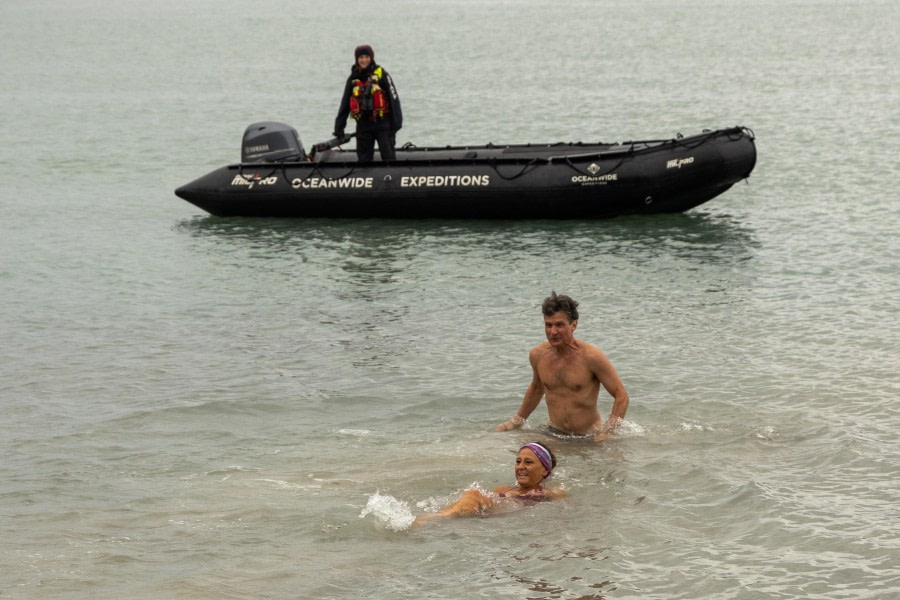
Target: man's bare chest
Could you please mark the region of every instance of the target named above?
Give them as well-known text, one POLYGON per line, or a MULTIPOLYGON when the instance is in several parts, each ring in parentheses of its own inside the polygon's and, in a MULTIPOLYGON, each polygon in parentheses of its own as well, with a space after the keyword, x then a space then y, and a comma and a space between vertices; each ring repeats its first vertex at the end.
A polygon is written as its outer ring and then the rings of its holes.
POLYGON ((595 377, 583 360, 579 357, 560 358, 551 356, 546 356, 538 363, 538 373, 544 386, 551 390, 560 388, 576 390, 594 386, 596 381, 595 377))

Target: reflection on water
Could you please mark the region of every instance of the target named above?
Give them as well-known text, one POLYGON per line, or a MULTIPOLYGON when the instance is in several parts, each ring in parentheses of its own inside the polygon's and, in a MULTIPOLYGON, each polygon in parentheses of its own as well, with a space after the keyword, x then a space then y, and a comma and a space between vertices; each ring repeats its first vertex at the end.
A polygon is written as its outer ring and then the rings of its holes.
POLYGON ((180 222, 176 228, 198 237, 232 244, 237 243, 259 251, 275 250, 301 252, 307 248, 334 247, 345 251, 344 269, 358 272, 362 278, 390 277, 396 271, 392 259, 412 259, 423 248, 440 247, 447 251, 480 251, 485 257, 502 259, 512 250, 543 256, 550 252, 584 253, 587 247, 591 254, 622 256, 638 261, 650 261, 664 254, 695 261, 730 262, 749 258, 758 243, 751 228, 729 216, 696 213, 625 217, 607 220, 576 221, 357 220, 310 220, 198 217, 180 222))
MULTIPOLYGON (((670 349, 664 339, 650 347, 643 343, 661 321, 672 318, 687 331, 729 331, 734 314, 744 314, 747 295, 756 274, 743 266, 752 263, 759 245, 754 230, 726 216, 696 213, 590 221, 299 220, 199 217, 176 224, 192 252, 232 279, 223 282, 223 299, 234 295, 229 286, 251 281, 256 295, 278 304, 273 311, 253 311, 260 327, 271 327, 272 313, 293 317, 298 338, 315 342, 326 376, 374 381, 408 390, 424 384, 423 356, 431 384, 445 376, 449 382, 471 377, 472 368, 499 385, 524 359, 510 355, 491 361, 476 358, 486 346, 515 354, 540 336, 537 304, 552 289, 575 296, 585 306, 584 325, 596 332, 605 321, 615 325, 609 333, 622 348, 636 343, 648 353, 641 358, 669 363, 670 349), (478 315, 459 327, 460 310, 478 315), (484 317, 500 325, 487 329, 477 322, 484 317), (710 315, 705 309, 715 304, 723 309, 710 315), (627 323, 618 321, 620 314, 631 314, 627 323)), ((692 351, 702 354, 709 350, 705 341, 692 351)), ((592 336, 592 342, 609 344, 592 336)))
POLYGON ((543 578, 535 578, 509 571, 505 574, 532 592, 547 594, 546 598, 560 598, 576 592, 567 588, 574 585, 581 589, 598 590, 594 593, 580 593, 577 597, 583 600, 603 600, 603 590, 614 591, 619 587, 608 579, 598 580, 598 570, 601 575, 603 571, 590 563, 606 560, 610 557, 607 553, 609 549, 590 546, 582 546, 575 548, 565 548, 560 543, 551 548, 544 548, 543 544, 535 542, 527 550, 526 554, 514 553, 512 559, 524 564, 534 560, 554 562, 561 561, 572 561, 567 570, 571 573, 577 565, 584 575, 570 575, 568 579, 552 583, 543 578), (589 580, 592 575, 595 581, 589 580))

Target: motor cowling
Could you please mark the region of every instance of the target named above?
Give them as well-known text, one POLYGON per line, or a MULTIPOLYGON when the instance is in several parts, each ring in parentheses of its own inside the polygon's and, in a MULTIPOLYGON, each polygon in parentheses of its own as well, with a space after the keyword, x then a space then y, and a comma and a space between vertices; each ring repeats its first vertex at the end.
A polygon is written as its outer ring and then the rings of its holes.
POLYGON ((249 125, 245 130, 242 142, 241 163, 250 163, 280 161, 301 161, 306 160, 306 154, 297 132, 293 127, 281 122, 260 122, 249 125))

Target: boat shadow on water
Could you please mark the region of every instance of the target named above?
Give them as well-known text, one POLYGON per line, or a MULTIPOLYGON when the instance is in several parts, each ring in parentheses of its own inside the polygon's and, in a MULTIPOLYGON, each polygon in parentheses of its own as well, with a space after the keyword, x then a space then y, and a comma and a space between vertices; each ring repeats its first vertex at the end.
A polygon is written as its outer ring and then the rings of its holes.
POLYGON ((270 253, 306 253, 317 248, 342 250, 344 256, 365 259, 400 258, 430 250, 444 255, 472 251, 501 259, 511 254, 544 256, 549 252, 572 252, 583 256, 586 247, 592 256, 622 257, 632 261, 649 261, 661 256, 670 256, 691 261, 732 263, 751 259, 759 244, 754 230, 730 216, 696 212, 686 213, 620 217, 615 219, 591 221, 571 220, 460 220, 322 219, 245 218, 202 216, 178 221, 175 230, 220 246, 270 253))

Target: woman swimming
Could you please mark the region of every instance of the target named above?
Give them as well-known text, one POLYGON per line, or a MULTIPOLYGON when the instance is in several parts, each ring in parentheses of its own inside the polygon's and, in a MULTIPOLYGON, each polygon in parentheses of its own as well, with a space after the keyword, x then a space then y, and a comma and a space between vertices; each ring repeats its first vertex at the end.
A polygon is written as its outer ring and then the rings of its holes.
POLYGON ((557 488, 545 488, 543 482, 550 477, 557 463, 555 455, 545 445, 535 442, 531 442, 520 447, 515 462, 515 470, 516 486, 498 486, 491 495, 476 489, 467 489, 459 499, 441 511, 420 516, 413 522, 413 527, 417 527, 428 521, 456 517, 469 516, 487 513, 499 506, 502 498, 516 499, 526 501, 542 501, 559 499, 566 496, 565 490, 557 488))

